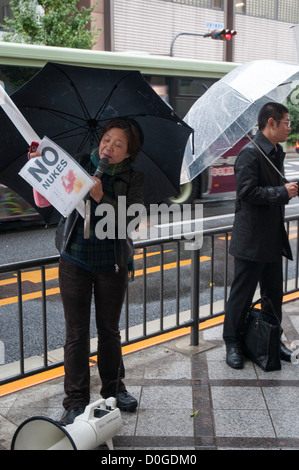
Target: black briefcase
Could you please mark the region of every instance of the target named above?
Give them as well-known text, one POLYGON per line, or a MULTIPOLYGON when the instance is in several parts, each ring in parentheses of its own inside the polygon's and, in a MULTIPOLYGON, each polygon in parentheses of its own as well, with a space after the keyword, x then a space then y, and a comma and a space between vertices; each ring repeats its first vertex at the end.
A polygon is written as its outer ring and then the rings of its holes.
POLYGON ((280 349, 280 344, 282 329, 274 308, 270 299, 260 299, 251 305, 245 319, 245 327, 243 335, 243 350, 246 357, 247 357, 255 363, 265 371, 273 371, 281 369, 280 349), (263 309, 263 303, 266 301, 271 308, 273 314, 266 313, 263 309), (258 303, 261 303, 262 307, 261 309, 255 308, 258 303))

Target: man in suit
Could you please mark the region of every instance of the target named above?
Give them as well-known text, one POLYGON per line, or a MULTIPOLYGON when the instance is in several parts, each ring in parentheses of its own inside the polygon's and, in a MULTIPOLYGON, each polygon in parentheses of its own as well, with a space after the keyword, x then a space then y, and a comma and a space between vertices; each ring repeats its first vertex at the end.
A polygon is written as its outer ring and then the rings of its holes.
MULTIPOLYGON (((264 105, 260 111, 258 118, 258 131, 254 139, 255 143, 251 142, 242 149, 237 158, 235 166, 236 188, 236 204, 235 217, 230 248, 230 253, 235 257, 234 278, 226 308, 223 335, 226 346, 226 361, 229 366, 238 369, 243 367, 244 361, 241 345, 242 328, 245 316, 251 304, 259 282, 262 296, 270 299, 280 320, 282 316, 281 310, 283 291, 282 255, 292 260, 292 254, 284 224, 284 208, 291 198, 298 195, 298 186, 296 182, 286 183, 270 164, 259 149, 263 151, 282 174, 285 155, 279 142, 285 142, 291 129, 288 109, 283 105, 275 102, 271 102, 264 105)), ((290 362, 291 352, 281 342, 281 358, 290 362)), ((272 311, 268 305, 269 313, 272 311)))

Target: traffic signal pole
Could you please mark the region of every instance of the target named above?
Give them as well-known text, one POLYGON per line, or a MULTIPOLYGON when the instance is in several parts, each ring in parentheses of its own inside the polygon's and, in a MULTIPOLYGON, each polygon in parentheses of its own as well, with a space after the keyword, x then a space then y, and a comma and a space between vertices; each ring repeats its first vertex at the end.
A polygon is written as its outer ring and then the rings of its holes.
POLYGON ((176 34, 172 40, 170 48, 170 54, 171 58, 173 56, 173 52, 174 44, 177 38, 182 35, 197 36, 205 37, 209 37, 215 40, 222 40, 226 42, 229 42, 232 36, 234 36, 238 33, 236 31, 229 29, 225 29, 221 30, 214 30, 208 33, 202 34, 198 33, 182 32, 176 34))
MULTIPOLYGON (((235 10, 235 0, 225 0, 224 5, 224 23, 228 29, 233 30, 234 30, 235 10)), ((234 58, 234 41, 225 41, 224 48, 224 61, 229 62, 233 62, 234 58)))
POLYGON ((170 48, 170 54, 171 58, 173 56, 173 52, 174 44, 177 38, 182 35, 197 36, 207 37, 211 35, 209 33, 205 34, 196 33, 184 32, 179 32, 181 33, 176 34, 172 40, 170 48))
POLYGON ((227 29, 219 30, 215 30, 209 33, 204 34, 187 32, 181 32, 175 35, 171 42, 170 51, 170 55, 172 58, 173 54, 174 44, 177 38, 182 35, 209 37, 213 39, 217 39, 224 40, 224 55, 223 60, 229 62, 233 62, 234 58, 234 41, 230 41, 232 36, 236 35, 236 31, 234 30, 235 14, 235 0, 224 0, 224 23, 227 29))

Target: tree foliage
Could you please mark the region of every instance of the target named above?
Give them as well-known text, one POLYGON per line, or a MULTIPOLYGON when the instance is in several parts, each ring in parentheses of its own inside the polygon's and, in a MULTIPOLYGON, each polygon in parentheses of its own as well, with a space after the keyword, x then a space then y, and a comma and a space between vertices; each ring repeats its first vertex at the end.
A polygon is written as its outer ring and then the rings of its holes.
POLYGON ((96 39, 100 33, 102 29, 96 29, 92 24, 93 20, 91 15, 94 7, 89 8, 81 7, 79 11, 77 5, 79 0, 10 0, 10 6, 14 16, 13 19, 5 18, 4 22, 1 26, 7 30, 3 38, 4 41, 41 45, 76 48, 91 49, 95 43, 96 39))
POLYGON ((296 141, 299 140, 299 87, 298 85, 288 97, 287 100, 286 105, 289 111, 289 114, 291 122, 291 132, 288 138, 288 143, 291 144, 295 144, 296 141))

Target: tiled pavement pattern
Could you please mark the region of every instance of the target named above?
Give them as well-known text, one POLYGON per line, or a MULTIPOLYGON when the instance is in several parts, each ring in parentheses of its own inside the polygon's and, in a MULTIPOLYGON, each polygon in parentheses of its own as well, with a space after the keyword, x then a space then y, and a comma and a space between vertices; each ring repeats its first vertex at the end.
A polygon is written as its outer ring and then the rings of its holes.
MULTIPOLYGON (((139 407, 135 413, 122 413, 122 426, 118 435, 113 438, 114 450, 135 449, 179 449, 191 451, 198 450, 243 449, 299 449, 299 365, 283 362, 281 372, 264 372, 248 360, 243 370, 233 370, 225 364, 225 350, 222 339, 222 325, 202 331, 199 349, 189 347, 189 337, 183 337, 125 356, 127 389, 139 399, 139 407), (198 410, 197 416, 190 416, 198 410)), ((18 426, 29 417, 40 415, 47 416, 55 420, 60 418, 62 411, 61 404, 63 397, 63 377, 0 398, 0 450, 10 449, 12 438, 18 426)), ((299 300, 284 304, 284 339, 290 343, 299 338, 299 300)), ((92 367, 92 401, 98 399, 99 380, 96 367, 92 367)))

